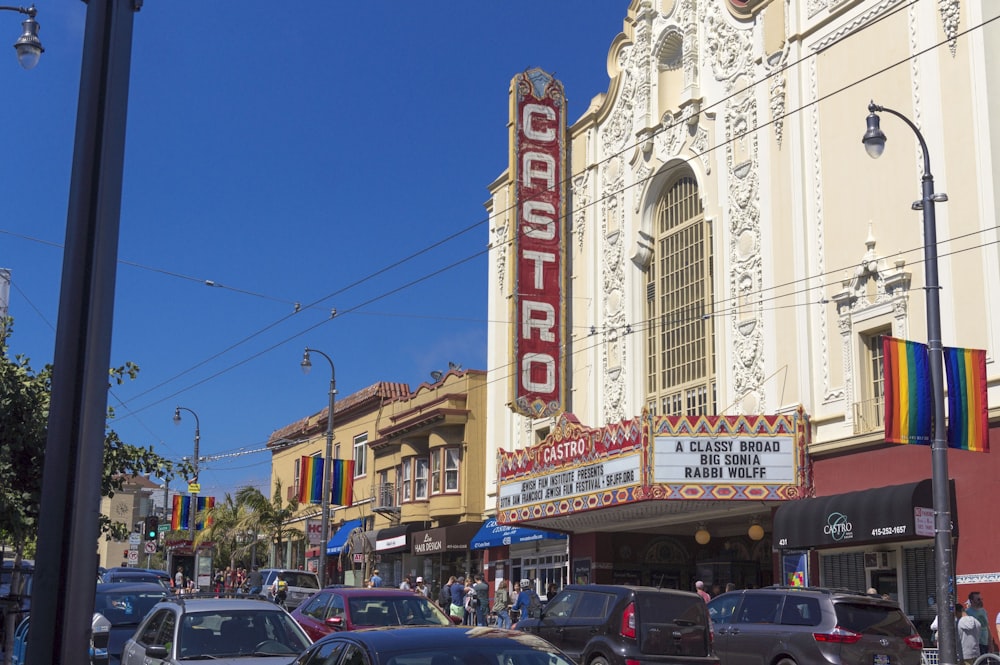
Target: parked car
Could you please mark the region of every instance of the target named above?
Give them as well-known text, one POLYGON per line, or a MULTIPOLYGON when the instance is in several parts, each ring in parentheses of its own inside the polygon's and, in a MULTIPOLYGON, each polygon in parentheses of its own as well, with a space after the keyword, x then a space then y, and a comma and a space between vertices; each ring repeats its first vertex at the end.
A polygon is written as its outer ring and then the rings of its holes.
MULTIPOLYGON (((98 583, 96 590, 88 659, 80 660, 95 665, 118 665, 121 660, 122 646, 132 635, 143 618, 154 606, 168 595, 159 583, 126 584, 122 583, 105 584, 98 583)), ((18 626, 15 636, 12 665, 23 665, 31 623, 29 614, 18 626)))
POLYGON ((113 567, 99 571, 100 576, 103 581, 107 582, 106 576, 110 574, 127 573, 141 573, 155 576, 159 580, 161 584, 170 587, 172 582, 171 577, 166 571, 157 569, 133 567, 113 567))
POLYGON ((4 559, 0 572, 0 649, 4 643, 7 614, 13 612, 15 626, 25 617, 30 610, 34 568, 34 561, 27 559, 21 559, 19 582, 12 586, 13 578, 13 559, 4 559))
POLYGON ((111 665, 117 665, 121 660, 122 648, 151 609, 170 594, 159 582, 120 583, 102 583, 97 585, 95 599, 95 611, 105 617, 109 624, 109 635, 106 648, 111 665))
POLYGON ((293 661, 293 665, 425 665, 573 665, 568 657, 540 638, 519 632, 491 628, 406 626, 334 633, 317 642, 293 661))
POLYGON ((288 569, 261 569, 263 583, 261 595, 272 600, 271 587, 277 577, 278 573, 283 573, 288 586, 285 607, 290 611, 294 610, 303 601, 317 591, 320 587, 318 577, 315 573, 300 570, 288 569))
POLYGON ((220 598, 180 595, 168 597, 153 608, 123 647, 122 665, 143 665, 154 662, 170 665, 190 665, 195 661, 209 661, 214 665, 286 665, 311 644, 311 640, 285 610, 262 598, 220 598))
POLYGON ((107 584, 116 583, 135 584, 140 583, 155 584, 166 590, 172 590, 169 581, 153 573, 140 570, 127 570, 125 571, 109 571, 104 574, 103 579, 103 583, 107 584))
POLYGON ((550 642, 568 655, 579 665, 624 665, 631 663, 674 665, 687 664, 718 665, 719 660, 712 652, 712 630, 705 602, 695 593, 650 587, 619 585, 567 585, 545 605, 539 618, 521 619, 515 627, 519 630, 536 634, 550 642))
POLYGON ((367 589, 347 587, 323 589, 305 600, 291 614, 311 638, 315 640, 336 631, 395 625, 425 625, 448 626, 454 622, 425 596, 411 591, 395 589, 367 589))
POLYGON ((894 601, 853 591, 808 587, 788 587, 776 586, 762 589, 744 590, 721 594, 709 602, 708 607, 715 629, 715 647, 724 665, 829 663, 836 665, 920 665, 922 640, 914 626, 894 601))

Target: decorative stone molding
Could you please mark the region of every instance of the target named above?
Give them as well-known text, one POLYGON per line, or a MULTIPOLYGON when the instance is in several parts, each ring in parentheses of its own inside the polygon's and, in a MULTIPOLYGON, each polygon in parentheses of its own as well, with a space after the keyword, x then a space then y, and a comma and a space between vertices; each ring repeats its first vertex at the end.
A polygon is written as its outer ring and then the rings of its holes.
POLYGON ((788 50, 787 45, 780 51, 770 55, 765 61, 765 69, 768 73, 769 79, 769 96, 772 128, 779 150, 782 143, 786 96, 786 77, 784 71, 787 62, 788 50))
POLYGON ((957 46, 957 36, 959 31, 960 21, 960 0, 938 0, 940 14, 944 33, 948 41, 949 48, 952 56, 956 56, 957 46))
POLYGON ((506 262, 510 239, 506 212, 493 218, 499 223, 493 229, 493 241, 491 245, 495 253, 494 260, 496 264, 496 270, 499 292, 503 294, 505 286, 505 272, 506 262))
POLYGON ((588 170, 573 177, 571 182, 572 224, 572 232, 576 238, 578 247, 581 253, 584 249, 584 244, 586 233, 586 219, 588 210, 590 206, 590 176, 588 170))

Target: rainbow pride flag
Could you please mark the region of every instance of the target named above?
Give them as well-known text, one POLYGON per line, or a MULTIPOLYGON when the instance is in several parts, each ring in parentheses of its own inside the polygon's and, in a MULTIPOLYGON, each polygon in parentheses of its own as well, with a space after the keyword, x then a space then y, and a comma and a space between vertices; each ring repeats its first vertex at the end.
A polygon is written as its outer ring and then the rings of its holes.
POLYGON ((188 530, 190 504, 189 497, 178 494, 173 495, 173 503, 171 517, 171 531, 188 530))
POLYGON ((315 456, 302 456, 300 463, 299 486, 298 499, 299 503, 309 503, 318 504, 322 502, 322 485, 325 462, 323 458, 315 456))
POLYGON ((932 440, 933 403, 928 358, 928 350, 925 344, 884 336, 883 341, 884 396, 884 420, 885 442, 929 445, 932 440))
POLYGON ((202 530, 208 526, 212 526, 213 522, 211 516, 206 516, 204 513, 213 509, 215 505, 215 497, 209 497, 199 496, 197 499, 196 524, 196 530, 202 530))
POLYGON ((341 506, 349 507, 353 505, 353 487, 355 463, 354 460, 349 460, 333 459, 331 496, 330 498, 331 504, 341 506))
POLYGON ((953 448, 981 452, 989 452, 989 437, 986 368, 986 354, 985 350, 944 347, 944 362, 948 388, 947 399, 949 417, 947 431, 948 447, 953 448))

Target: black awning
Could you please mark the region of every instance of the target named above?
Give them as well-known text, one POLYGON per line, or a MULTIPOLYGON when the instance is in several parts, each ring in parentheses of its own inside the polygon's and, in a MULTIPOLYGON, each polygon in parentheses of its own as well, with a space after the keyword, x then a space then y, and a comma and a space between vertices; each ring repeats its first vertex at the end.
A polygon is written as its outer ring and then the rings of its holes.
POLYGON ((408 534, 425 528, 426 523, 422 522, 412 522, 389 527, 379 530, 376 537, 375 546, 376 552, 380 554, 408 551, 410 550, 410 539, 408 534))
MULTIPOLYGON (((794 549, 840 547, 934 537, 932 483, 929 479, 918 482, 787 502, 780 506, 775 513, 773 523, 773 542, 777 549, 794 549)), ((952 479, 950 484, 953 536, 959 535, 954 483, 952 479)))

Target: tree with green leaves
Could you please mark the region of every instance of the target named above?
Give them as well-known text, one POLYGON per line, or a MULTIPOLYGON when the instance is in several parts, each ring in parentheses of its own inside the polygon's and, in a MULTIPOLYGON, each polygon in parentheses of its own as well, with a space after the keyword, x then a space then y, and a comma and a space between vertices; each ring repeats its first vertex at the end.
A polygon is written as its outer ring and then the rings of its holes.
MULTIPOLYGON (((9 342, 13 331, 13 318, 0 318, 0 540, 10 543, 21 553, 32 547, 36 537, 49 409, 52 367, 48 365, 37 371, 31 368, 30 359, 21 355, 10 356, 9 342)), ((154 453, 152 447, 137 446, 122 441, 114 430, 107 428, 104 444, 101 495, 109 498, 122 490, 129 477, 139 475, 160 477, 168 481, 177 475, 191 476, 191 465, 187 462, 176 464, 154 453)), ((109 540, 125 540, 132 526, 111 521, 106 515, 100 517, 101 531, 109 540)), ((118 386, 128 379, 135 379, 139 371, 138 365, 129 362, 109 370, 109 380, 118 386)), ((114 417, 114 410, 109 408, 109 420, 114 417)))

